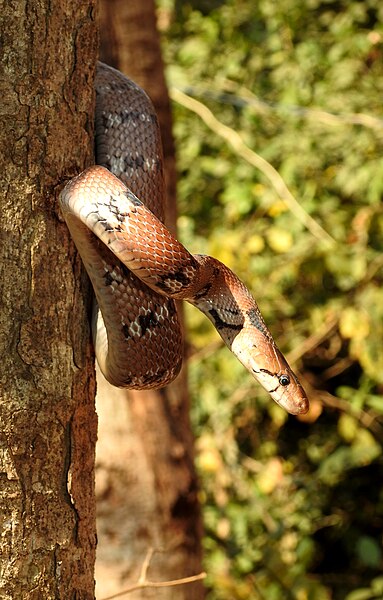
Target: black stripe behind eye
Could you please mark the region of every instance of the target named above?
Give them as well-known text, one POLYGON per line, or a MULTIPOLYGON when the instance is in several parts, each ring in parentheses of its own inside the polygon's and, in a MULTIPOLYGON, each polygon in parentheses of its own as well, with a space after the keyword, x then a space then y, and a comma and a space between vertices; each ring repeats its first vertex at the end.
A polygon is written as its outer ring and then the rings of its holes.
POLYGON ((273 377, 277 374, 271 372, 271 371, 268 370, 263 368, 264 369, 260 369, 260 373, 261 372, 265 373, 272 377, 273 377))

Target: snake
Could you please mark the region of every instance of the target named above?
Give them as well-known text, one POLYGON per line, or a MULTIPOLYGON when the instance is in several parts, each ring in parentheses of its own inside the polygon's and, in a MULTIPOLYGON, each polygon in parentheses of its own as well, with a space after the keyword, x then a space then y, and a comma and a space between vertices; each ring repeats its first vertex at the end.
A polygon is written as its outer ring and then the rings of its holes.
POLYGON ((152 103, 144 90, 118 71, 102 63, 98 63, 95 80, 96 96, 95 121, 95 164, 67 182, 60 195, 59 202, 63 216, 94 288, 95 298, 91 325, 97 362, 105 378, 114 386, 135 389, 161 388, 171 382, 179 374, 183 353, 183 341, 176 300, 185 300, 201 310, 212 323, 227 346, 276 403, 292 414, 305 414, 309 406, 305 391, 276 344, 261 314, 259 307, 246 286, 225 264, 210 256, 190 253, 172 234, 164 223, 164 205, 166 198, 163 170, 163 157, 158 119, 152 103))

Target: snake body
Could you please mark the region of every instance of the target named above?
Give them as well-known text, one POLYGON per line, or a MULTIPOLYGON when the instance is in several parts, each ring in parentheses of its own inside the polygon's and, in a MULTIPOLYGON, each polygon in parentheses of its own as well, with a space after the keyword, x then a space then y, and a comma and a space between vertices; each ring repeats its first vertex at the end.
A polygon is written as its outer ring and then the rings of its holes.
POLYGON ((91 167, 70 181, 60 195, 60 204, 66 221, 93 285, 97 302, 95 306, 92 325, 97 360, 104 375, 115 386, 139 389, 161 387, 175 378, 180 369, 182 356, 182 338, 174 300, 186 300, 201 310, 212 322, 227 345, 276 402, 293 414, 305 413, 309 405, 304 390, 275 343, 250 292, 232 271, 219 261, 209 256, 190 254, 163 224, 163 201, 165 194, 162 167, 162 152, 157 118, 151 102, 143 90, 116 70, 100 63, 96 78, 96 166, 91 167))

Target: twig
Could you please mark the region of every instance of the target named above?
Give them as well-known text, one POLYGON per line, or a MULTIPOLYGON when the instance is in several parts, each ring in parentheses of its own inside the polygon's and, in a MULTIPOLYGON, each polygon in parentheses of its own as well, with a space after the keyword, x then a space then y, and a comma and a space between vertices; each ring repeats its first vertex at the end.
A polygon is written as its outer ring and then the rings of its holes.
POLYGON ((328 321, 324 323, 322 327, 316 332, 307 338, 298 346, 292 350, 287 354, 287 360, 292 363, 296 363, 299 358, 300 358, 308 352, 311 351, 324 341, 337 325, 339 319, 339 315, 335 315, 330 317, 328 321))
POLYGON ((354 360, 350 357, 346 357, 340 359, 334 364, 324 370, 321 374, 321 380, 328 380, 333 378, 337 376, 342 373, 349 368, 354 364, 354 360))
POLYGON ((289 209, 315 237, 335 245, 336 242, 301 206, 290 191, 278 171, 267 161, 248 147, 237 132, 220 122, 206 106, 177 89, 171 87, 170 94, 171 98, 186 108, 197 114, 211 130, 228 142, 236 152, 240 156, 252 165, 258 169, 265 175, 280 197, 286 204, 289 209))
POLYGON ((151 588, 156 588, 169 587, 181 585, 191 583, 199 580, 203 580, 208 575, 204 572, 199 573, 199 574, 192 576, 178 579, 160 582, 153 582, 148 580, 144 582, 138 583, 116 594, 107 597, 102 600, 112 600, 140 589, 151 588))
POLYGON ((361 283, 365 283, 370 281, 383 266, 383 255, 378 255, 369 263, 366 274, 364 278, 361 283))
POLYGON ((103 600, 112 600, 140 589, 151 588, 157 588, 177 586, 195 582, 206 578, 207 574, 204 572, 192 576, 169 581, 157 582, 153 582, 147 579, 147 574, 154 551, 154 548, 149 548, 142 565, 139 577, 137 583, 117 593, 102 599, 103 600))
POLYGON ((154 548, 150 547, 148 550, 145 558, 142 565, 141 570, 138 581, 139 584, 145 583, 147 580, 147 572, 154 552, 154 548))
POLYGON ((383 434, 383 427, 380 421, 381 417, 380 415, 371 409, 365 410, 357 408, 344 399, 333 395, 325 390, 314 389, 308 381, 304 381, 304 386, 310 398, 316 397, 326 406, 333 408, 343 413, 349 414, 354 417, 367 429, 368 429, 380 439, 383 434))
MULTIPOLYGON (((339 125, 360 125, 375 130, 378 134, 383 128, 383 119, 364 113, 333 113, 320 108, 310 107, 267 101, 260 98, 244 86, 240 86, 235 82, 229 79, 224 78, 222 82, 223 87, 231 93, 229 94, 235 94, 234 99, 248 106, 255 107, 260 113, 273 112, 287 114, 308 119, 312 118, 317 122, 321 122, 326 125, 332 126, 339 125)), ((222 92, 213 93, 209 90, 209 96, 218 101, 222 95, 222 92)), ((192 94, 203 94, 207 91, 192 89, 192 94)))

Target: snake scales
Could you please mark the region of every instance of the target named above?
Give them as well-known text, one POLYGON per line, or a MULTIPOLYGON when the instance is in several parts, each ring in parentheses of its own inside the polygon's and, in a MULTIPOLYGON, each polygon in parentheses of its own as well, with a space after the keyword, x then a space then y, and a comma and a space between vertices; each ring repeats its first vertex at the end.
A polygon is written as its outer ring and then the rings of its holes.
POLYGON ((276 345, 251 294, 233 272, 213 257, 191 254, 171 234, 163 224, 163 201, 165 194, 162 167, 162 151, 156 114, 145 92, 116 70, 99 63, 96 79, 96 166, 91 167, 70 181, 61 193, 60 202, 65 219, 95 290, 96 300, 92 324, 97 359, 104 376, 115 386, 139 389, 160 387, 170 382, 179 372, 182 356, 182 340, 174 299, 184 299, 200 309, 213 323, 226 344, 277 403, 293 414, 305 413, 309 407, 305 392, 276 345))

